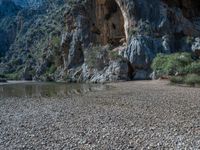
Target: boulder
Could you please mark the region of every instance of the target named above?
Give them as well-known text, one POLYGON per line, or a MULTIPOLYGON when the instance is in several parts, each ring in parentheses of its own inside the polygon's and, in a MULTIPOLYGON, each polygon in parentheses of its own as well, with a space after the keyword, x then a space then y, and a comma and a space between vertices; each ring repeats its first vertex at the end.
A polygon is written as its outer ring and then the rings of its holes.
POLYGON ((200 37, 196 38, 194 43, 192 45, 192 51, 194 52, 195 56, 200 58, 200 38, 198 38, 200 37))
POLYGON ((100 71, 95 72, 95 74, 91 77, 90 81, 93 82, 97 83, 100 82, 110 82, 122 80, 130 80, 128 73, 129 69, 128 63, 127 61, 122 59, 118 59, 118 60, 111 61, 108 67, 105 67, 104 70, 99 72, 100 71))

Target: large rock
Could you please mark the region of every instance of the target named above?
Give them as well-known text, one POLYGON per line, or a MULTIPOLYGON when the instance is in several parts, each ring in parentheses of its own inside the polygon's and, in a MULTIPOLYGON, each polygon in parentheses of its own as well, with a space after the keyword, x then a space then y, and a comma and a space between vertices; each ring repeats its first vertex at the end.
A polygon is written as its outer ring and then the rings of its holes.
POLYGON ((86 65, 83 66, 83 80, 88 81, 95 83, 104 82, 109 82, 121 80, 130 80, 128 72, 129 70, 128 62, 127 61, 122 59, 117 59, 119 60, 111 61, 109 64, 109 66, 104 68, 103 70, 99 71, 95 69, 92 69, 90 68, 86 65))
POLYGON ((192 45, 192 50, 196 56, 200 58, 200 38, 198 38, 200 37, 196 38, 194 43, 192 45))
POLYGON ((134 68, 135 70, 135 72, 133 72, 135 76, 135 79, 147 79, 149 74, 151 73, 150 66, 151 62, 158 52, 162 52, 161 41, 158 41, 148 36, 135 36, 137 37, 133 37, 130 41, 130 43, 124 53, 124 57, 128 59, 134 68))
POLYGON ((154 58, 156 53, 157 53, 157 45, 153 42, 156 42, 151 38, 153 37, 143 36, 136 36, 131 39, 127 49, 124 54, 127 59, 134 65, 145 69, 149 65, 150 61, 154 58))

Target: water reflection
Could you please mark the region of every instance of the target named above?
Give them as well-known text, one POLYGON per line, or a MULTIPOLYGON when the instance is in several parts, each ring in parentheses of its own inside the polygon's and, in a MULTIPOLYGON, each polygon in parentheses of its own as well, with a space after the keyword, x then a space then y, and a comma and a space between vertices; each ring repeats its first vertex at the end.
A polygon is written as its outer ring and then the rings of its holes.
POLYGON ((75 94, 83 94, 89 92, 100 90, 107 89, 108 87, 104 85, 83 84, 77 84, 59 83, 45 83, 31 82, 28 82, 24 83, 8 84, 0 85, 0 97, 52 97, 63 96, 67 96, 75 94))

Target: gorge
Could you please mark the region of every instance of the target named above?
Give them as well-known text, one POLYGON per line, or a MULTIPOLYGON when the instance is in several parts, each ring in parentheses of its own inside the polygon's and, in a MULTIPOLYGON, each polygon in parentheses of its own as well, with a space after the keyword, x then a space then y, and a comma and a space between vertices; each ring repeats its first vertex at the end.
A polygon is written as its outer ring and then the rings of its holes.
POLYGON ((0 16, 0 51, 1 55, 0 74, 4 74, 10 78, 32 80, 56 80, 67 80, 75 82, 101 82, 121 80, 144 79, 148 79, 152 78, 152 71, 150 67, 152 61, 158 53, 170 54, 176 52, 198 52, 200 48, 200 20, 199 1, 173 0, 156 0, 152 1, 148 0, 86 0, 66 1, 62 0, 52 1, 27 1, 23 3, 14 0, 6 1, 2 0, 0 7, 8 10, 1 9, 0 16))
POLYGON ((161 150, 170 149, 182 150, 187 149, 195 150, 200 149, 200 94, 199 90, 200 84, 200 0, 194 0, 0 0, 0 150, 30 150, 34 149, 43 150, 51 149, 60 150, 146 150, 157 149, 161 150))

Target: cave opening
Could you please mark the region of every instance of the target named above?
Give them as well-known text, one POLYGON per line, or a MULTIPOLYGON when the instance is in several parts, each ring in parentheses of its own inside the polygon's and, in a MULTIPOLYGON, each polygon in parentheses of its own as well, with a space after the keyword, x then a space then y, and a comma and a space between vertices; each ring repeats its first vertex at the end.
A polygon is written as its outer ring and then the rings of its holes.
POLYGON ((94 39, 92 40, 96 40, 93 42, 100 45, 105 45, 110 44, 114 46, 118 46, 121 45, 126 42, 126 36, 125 31, 124 18, 121 10, 119 5, 118 4, 115 0, 93 0, 93 14, 92 20, 91 31, 93 34, 94 39))
POLYGON ((199 18, 200 16, 200 4, 199 0, 163 0, 164 2, 168 4, 169 7, 176 7, 180 8, 184 16, 185 17, 191 20, 197 18, 199 18))

